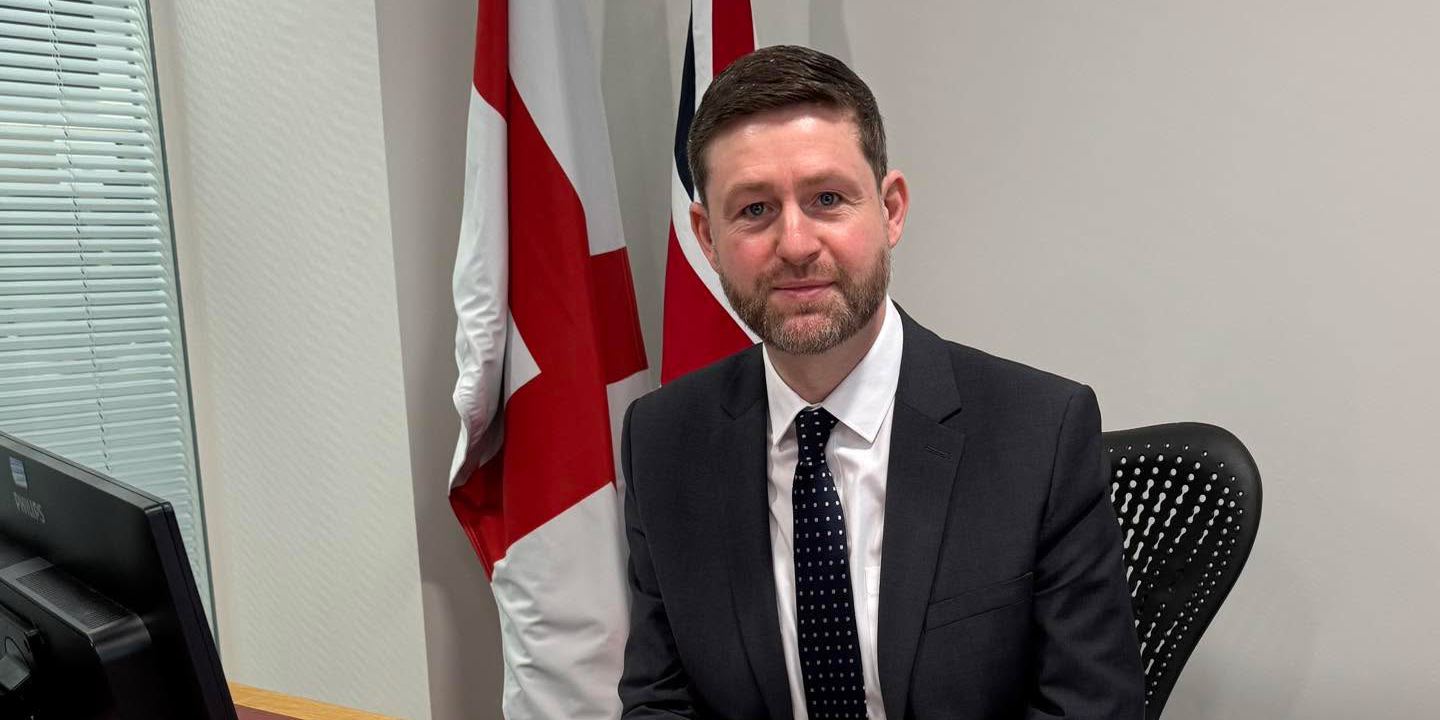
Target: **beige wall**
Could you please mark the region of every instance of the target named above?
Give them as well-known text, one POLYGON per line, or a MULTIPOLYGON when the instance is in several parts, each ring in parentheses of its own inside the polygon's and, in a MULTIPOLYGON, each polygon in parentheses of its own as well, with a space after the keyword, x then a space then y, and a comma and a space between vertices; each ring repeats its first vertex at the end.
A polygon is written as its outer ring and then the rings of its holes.
POLYGON ((450 401, 456 378, 454 351, 455 318, 450 283, 458 239, 464 166, 465 124, 472 85, 476 5, 475 0, 377 0, 376 5, 392 232, 418 548, 431 716, 436 720, 500 719, 501 668, 499 630, 487 578, 447 501, 448 475, 460 424, 450 401))
POLYGON ((484 574, 446 501, 445 487, 458 424, 449 400, 455 377, 449 281, 456 248, 475 19, 474 0, 281 3, 239 6, 205 0, 156 0, 153 6, 198 432, 213 557, 221 654, 230 680, 405 718, 498 718, 501 673, 495 612, 484 574))
POLYGON ((876 87, 891 123, 894 162, 912 172, 916 206, 897 260, 895 296, 948 336, 1083 379, 1096 387, 1109 429, 1194 419, 1230 428, 1252 448, 1266 482, 1266 506, 1258 542, 1246 573, 1185 671, 1166 718, 1399 718, 1429 715, 1440 698, 1440 663, 1429 649, 1440 629, 1425 600, 1440 594, 1440 578, 1424 569, 1440 546, 1430 507, 1439 498, 1422 457, 1438 436, 1440 341, 1435 334, 1440 246, 1436 193, 1440 181, 1440 95, 1422 90, 1440 80, 1439 14, 1432 2, 927 3, 911 12, 881 13, 874 4, 844 4, 854 63, 876 87))
POLYGON ((373 6, 340 2, 238 4, 200 0, 157 0, 153 7, 176 219, 177 246, 192 370, 199 450, 212 548, 221 654, 231 680, 409 718, 429 717, 427 665, 400 335, 373 6))

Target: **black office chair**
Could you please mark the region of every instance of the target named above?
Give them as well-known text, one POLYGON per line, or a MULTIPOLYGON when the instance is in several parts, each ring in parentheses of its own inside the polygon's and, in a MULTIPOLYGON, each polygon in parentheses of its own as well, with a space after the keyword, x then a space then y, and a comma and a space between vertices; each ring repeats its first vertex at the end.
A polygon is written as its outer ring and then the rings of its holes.
POLYGON ((1196 423, 1176 423, 1103 433, 1112 487, 1111 498, 1120 523, 1125 551, 1125 563, 1145 671, 1147 720, 1158 719, 1185 663, 1237 579, 1253 545, 1261 513, 1261 478, 1252 456, 1234 435, 1219 427, 1196 423))

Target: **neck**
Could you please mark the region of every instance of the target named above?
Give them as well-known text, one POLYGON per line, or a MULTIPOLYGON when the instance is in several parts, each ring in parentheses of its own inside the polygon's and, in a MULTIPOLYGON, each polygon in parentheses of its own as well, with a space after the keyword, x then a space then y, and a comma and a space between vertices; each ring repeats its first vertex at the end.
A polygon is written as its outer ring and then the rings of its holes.
POLYGON ((860 330, 839 345, 822 353, 811 355, 790 354, 767 344, 767 350, 774 368, 783 381, 803 399, 812 404, 821 402, 843 381, 865 356, 877 338, 890 304, 885 301, 860 330))

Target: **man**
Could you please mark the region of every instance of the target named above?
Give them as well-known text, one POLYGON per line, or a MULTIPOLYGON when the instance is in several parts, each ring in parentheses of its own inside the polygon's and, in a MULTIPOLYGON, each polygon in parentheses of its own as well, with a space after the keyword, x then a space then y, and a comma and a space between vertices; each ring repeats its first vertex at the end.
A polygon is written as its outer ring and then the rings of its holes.
POLYGON ((676 381, 632 404, 626 415, 622 446, 633 609, 620 692, 626 718, 1126 719, 1143 717, 1143 679, 1115 517, 1107 498, 1095 395, 1083 385, 942 340, 899 311, 888 298, 889 254, 901 237, 909 201, 905 177, 886 166, 883 126, 874 98, 863 82, 835 58, 799 47, 768 47, 738 60, 714 80, 693 120, 688 149, 698 200, 691 208, 691 224, 735 311, 764 342, 676 381))

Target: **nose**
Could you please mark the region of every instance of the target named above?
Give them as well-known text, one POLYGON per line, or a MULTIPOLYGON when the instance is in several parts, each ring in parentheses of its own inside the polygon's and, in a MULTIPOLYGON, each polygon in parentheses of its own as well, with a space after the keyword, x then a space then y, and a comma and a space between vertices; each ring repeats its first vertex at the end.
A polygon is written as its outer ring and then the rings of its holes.
POLYGON ((797 207, 791 205, 782 209, 779 226, 780 236, 777 243, 776 254, 790 265, 805 266, 815 261, 819 255, 822 247, 810 218, 797 207))

